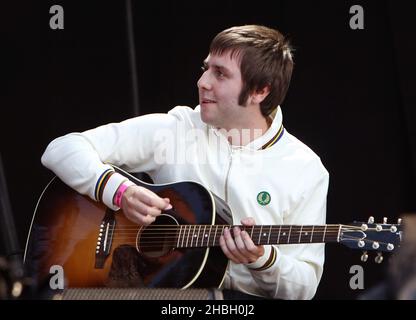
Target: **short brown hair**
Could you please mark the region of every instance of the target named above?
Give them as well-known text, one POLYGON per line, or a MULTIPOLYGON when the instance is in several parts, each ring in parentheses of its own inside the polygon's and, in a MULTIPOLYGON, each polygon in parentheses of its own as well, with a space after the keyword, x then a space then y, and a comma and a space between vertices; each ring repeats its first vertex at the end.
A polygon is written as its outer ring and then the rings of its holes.
POLYGON ((270 86, 270 93, 260 104, 261 112, 265 117, 272 113, 275 108, 282 103, 286 95, 289 85, 293 68, 292 49, 288 40, 278 31, 264 26, 256 25, 235 26, 220 32, 212 41, 210 47, 210 53, 220 55, 226 52, 231 52, 231 56, 238 56, 240 60, 240 66, 243 83, 243 87, 239 97, 239 105, 245 105, 250 94, 267 86, 270 86))

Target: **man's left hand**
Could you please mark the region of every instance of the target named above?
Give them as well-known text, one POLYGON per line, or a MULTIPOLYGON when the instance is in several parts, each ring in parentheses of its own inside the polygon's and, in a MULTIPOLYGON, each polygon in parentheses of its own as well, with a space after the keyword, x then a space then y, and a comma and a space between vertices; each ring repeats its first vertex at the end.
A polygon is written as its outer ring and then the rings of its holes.
MULTIPOLYGON (((264 254, 264 248, 262 245, 258 246, 255 245, 247 232, 235 226, 232 231, 226 228, 220 238, 220 245, 224 253, 229 259, 238 264, 244 263, 242 264, 253 263, 260 257, 264 254), (231 231, 233 233, 233 237, 231 233, 231 231)), ((251 226, 255 225, 255 220, 250 217, 241 220, 242 225, 247 226, 251 226)))

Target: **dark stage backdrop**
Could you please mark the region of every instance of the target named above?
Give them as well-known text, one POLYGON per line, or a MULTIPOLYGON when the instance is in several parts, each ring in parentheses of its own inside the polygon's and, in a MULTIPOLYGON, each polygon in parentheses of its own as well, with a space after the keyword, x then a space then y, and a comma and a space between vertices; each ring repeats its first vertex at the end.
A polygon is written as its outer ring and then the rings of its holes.
MULTIPOLYGON (((347 223, 353 220, 365 220, 372 214, 379 222, 384 215, 394 220, 402 213, 415 211, 416 136, 415 127, 415 50, 413 43, 415 26, 413 12, 406 1, 267 1, 247 2, 224 0, 198 3, 156 0, 147 2, 133 1, 133 12, 140 113, 165 112, 176 105, 195 106, 198 102, 196 82, 200 74, 201 61, 206 57, 209 43, 216 33, 230 26, 255 23, 278 28, 290 37, 296 50, 294 76, 283 109, 285 127, 319 154, 330 175, 327 223, 347 223), (350 7, 356 3, 364 7, 364 30, 350 29, 350 7)), ((126 20, 125 1, 57 1, 17 3, 0 10, 4 16, 1 20, 2 44, 1 74, 6 76, 3 88, 1 107, 1 149, 19 240, 23 251, 35 204, 44 187, 53 175, 41 166, 40 158, 49 141, 68 132, 85 130, 105 123, 120 121, 134 115, 126 20), (64 7, 64 30, 49 29, 49 9, 54 3, 64 7)), ((365 290, 349 289, 350 267, 357 264, 363 265, 365 273, 364 289, 369 289, 384 279, 386 265, 374 265, 372 257, 366 265, 360 262, 360 253, 335 244, 326 246, 326 267, 315 299, 354 299, 365 290)))

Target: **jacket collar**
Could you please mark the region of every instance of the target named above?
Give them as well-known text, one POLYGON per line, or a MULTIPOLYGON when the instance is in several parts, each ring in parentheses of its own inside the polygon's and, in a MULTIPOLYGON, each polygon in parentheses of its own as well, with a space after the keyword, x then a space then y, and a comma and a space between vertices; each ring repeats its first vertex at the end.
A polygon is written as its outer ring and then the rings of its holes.
POLYGON ((246 145, 246 147, 252 150, 263 150, 269 148, 278 142, 284 133, 283 118, 280 106, 278 106, 276 113, 274 117, 270 116, 272 120, 271 126, 269 128, 263 135, 246 145))
MULTIPOLYGON (((284 134, 283 119, 281 108, 282 107, 278 106, 274 115, 269 116, 272 122, 269 128, 263 135, 247 144, 248 145, 241 147, 237 147, 240 148, 249 149, 253 151, 259 150, 263 150, 269 148, 278 142, 283 135, 284 134)), ((218 136, 222 136, 219 130, 214 127, 210 125, 207 125, 207 129, 211 130, 218 136)), ((194 110, 200 112, 200 106, 198 105, 194 110)))

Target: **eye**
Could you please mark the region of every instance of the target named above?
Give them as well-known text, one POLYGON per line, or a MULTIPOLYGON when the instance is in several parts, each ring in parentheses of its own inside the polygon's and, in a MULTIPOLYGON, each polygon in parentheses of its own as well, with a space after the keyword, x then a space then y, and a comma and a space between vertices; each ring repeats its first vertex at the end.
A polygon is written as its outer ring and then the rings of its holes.
POLYGON ((208 67, 206 65, 202 65, 201 68, 202 72, 204 72, 208 70, 208 67))
POLYGON ((220 78, 222 78, 226 75, 225 74, 218 70, 216 72, 216 76, 220 78))

